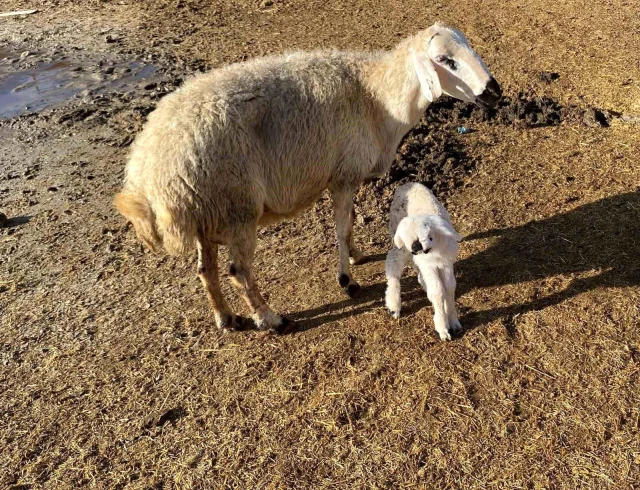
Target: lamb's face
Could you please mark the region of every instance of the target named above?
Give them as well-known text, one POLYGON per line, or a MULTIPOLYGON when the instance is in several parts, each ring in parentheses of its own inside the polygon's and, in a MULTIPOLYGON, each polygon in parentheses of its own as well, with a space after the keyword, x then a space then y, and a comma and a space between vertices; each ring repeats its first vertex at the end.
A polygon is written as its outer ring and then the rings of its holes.
POLYGON ((425 39, 427 53, 434 66, 443 93, 464 101, 477 104, 483 107, 494 107, 500 99, 502 94, 501 88, 477 53, 472 49, 463 33, 457 29, 446 27, 441 24, 436 24, 427 30, 427 35, 425 39))
POLYGON ((420 217, 406 217, 399 223, 394 240, 399 249, 404 245, 414 255, 421 253, 429 253, 436 243, 438 232, 428 221, 420 217))
POLYGON ((423 253, 426 254, 434 250, 444 253, 451 248, 451 244, 461 240, 460 236, 449 223, 439 216, 429 215, 419 215, 404 217, 398 225, 394 238, 395 245, 399 248, 406 247, 414 255, 423 253))
POLYGON ((411 251, 414 256, 421 253, 429 253, 435 245, 435 241, 437 237, 437 232, 427 223, 418 220, 414 220, 415 239, 411 244, 411 251))

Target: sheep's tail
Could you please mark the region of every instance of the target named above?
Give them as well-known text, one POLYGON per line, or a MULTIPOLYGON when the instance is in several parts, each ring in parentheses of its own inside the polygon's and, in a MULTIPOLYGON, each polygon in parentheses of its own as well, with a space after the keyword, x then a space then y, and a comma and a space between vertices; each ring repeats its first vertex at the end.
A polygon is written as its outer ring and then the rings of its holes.
POLYGON ((114 203, 120 213, 132 222, 138 237, 148 248, 155 252, 162 247, 169 253, 173 255, 182 255, 192 250, 196 241, 196 220, 183 210, 169 206, 166 202, 158 201, 151 203, 143 193, 125 187, 123 191, 115 196, 114 203))
POLYGON ((124 216, 131 221, 138 237, 148 248, 155 252, 163 245, 163 241, 159 235, 156 223, 156 216, 146 196, 139 193, 132 193, 124 191, 115 196, 114 203, 118 211, 124 216))

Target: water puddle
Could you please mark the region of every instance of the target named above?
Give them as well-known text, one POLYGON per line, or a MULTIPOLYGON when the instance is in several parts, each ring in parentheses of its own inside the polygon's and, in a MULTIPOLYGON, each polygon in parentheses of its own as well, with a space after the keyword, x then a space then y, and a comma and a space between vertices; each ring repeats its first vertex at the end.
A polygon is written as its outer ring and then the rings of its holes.
POLYGON ((26 112, 34 113, 68 101, 87 91, 97 94, 113 91, 128 91, 154 75, 157 70, 156 66, 137 61, 125 63, 112 61, 74 61, 66 57, 45 57, 30 53, 21 54, 0 49, 0 118, 9 118, 26 112))

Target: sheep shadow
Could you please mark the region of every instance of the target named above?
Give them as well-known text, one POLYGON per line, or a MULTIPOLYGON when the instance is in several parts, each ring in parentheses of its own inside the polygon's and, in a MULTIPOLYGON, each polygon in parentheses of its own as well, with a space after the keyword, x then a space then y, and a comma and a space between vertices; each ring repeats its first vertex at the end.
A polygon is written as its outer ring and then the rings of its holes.
POLYGON ((381 261, 385 261, 386 259, 387 254, 385 253, 379 253, 381 254, 376 254, 365 256, 362 260, 358 265, 362 265, 368 263, 378 262, 381 261))
MULTIPOLYGON (((601 287, 640 286, 640 188, 635 191, 605 198, 545 219, 533 221, 520 226, 483 231, 466 237, 465 241, 487 238, 498 239, 484 251, 457 262, 458 296, 475 289, 511 285, 564 274, 578 274, 596 271, 595 275, 584 278, 576 278, 564 289, 528 302, 484 311, 464 312, 460 319, 464 329, 468 331, 502 317, 509 337, 518 336, 513 319, 517 315, 546 308, 560 303, 576 295, 601 287)), ((364 286, 361 296, 355 300, 347 300, 292 314, 299 324, 295 331, 306 330, 330 322, 384 307, 385 282, 364 286)), ((403 292, 403 315, 412 314, 430 303, 414 277, 405 277, 402 282, 403 292)))
MULTIPOLYGON (((291 314, 291 318, 295 321, 294 327, 286 333, 297 333, 321 326, 321 325, 380 309, 385 307, 384 300, 386 285, 385 281, 361 287, 360 295, 354 299, 347 299, 319 307, 297 312, 291 314)), ((416 277, 407 275, 401 280, 402 296, 402 314, 403 318, 414 314, 428 304, 426 294, 420 286, 416 277)), ((396 322, 389 316, 389 321, 396 322)), ((377 260, 381 259, 376 255, 377 260)))
POLYGON ((7 220, 1 223, 0 224, 0 228, 12 228, 20 226, 28 223, 32 218, 32 216, 17 216, 17 217, 5 219, 7 220))

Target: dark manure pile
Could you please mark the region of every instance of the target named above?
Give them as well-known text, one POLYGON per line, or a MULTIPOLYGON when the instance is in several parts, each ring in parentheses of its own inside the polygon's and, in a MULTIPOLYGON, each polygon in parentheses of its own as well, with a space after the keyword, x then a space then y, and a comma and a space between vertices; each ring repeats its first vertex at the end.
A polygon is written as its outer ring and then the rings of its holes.
POLYGON ((356 203, 362 208, 379 207, 381 201, 385 209, 389 206, 396 187, 407 182, 419 182, 431 189, 440 198, 445 200, 456 189, 462 186, 480 161, 480 157, 470 154, 467 133, 475 131, 466 126, 484 124, 529 129, 559 125, 563 123, 584 125, 595 128, 606 128, 617 114, 591 107, 584 108, 573 105, 563 106, 557 101, 547 97, 533 96, 520 93, 514 97, 504 97, 494 109, 487 110, 445 96, 430 106, 419 124, 402 140, 390 171, 381 178, 365 184, 356 197, 356 203))

